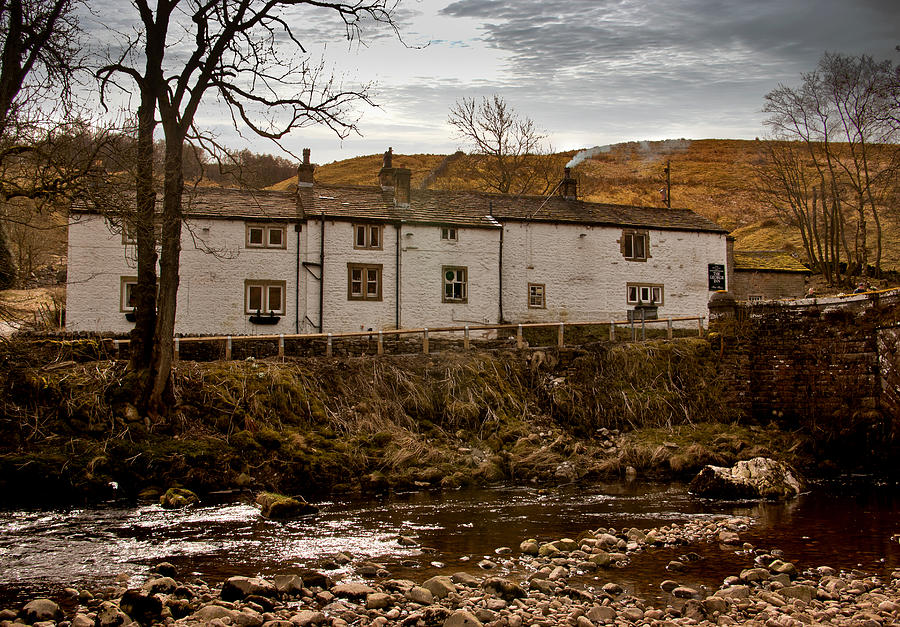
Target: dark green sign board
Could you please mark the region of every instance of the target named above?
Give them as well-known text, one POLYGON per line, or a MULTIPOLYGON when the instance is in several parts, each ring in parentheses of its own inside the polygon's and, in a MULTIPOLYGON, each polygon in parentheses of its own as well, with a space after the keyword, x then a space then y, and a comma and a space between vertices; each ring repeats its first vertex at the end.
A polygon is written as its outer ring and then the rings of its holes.
POLYGON ((710 291, 726 290, 726 281, 725 264, 708 264, 708 286, 710 291))

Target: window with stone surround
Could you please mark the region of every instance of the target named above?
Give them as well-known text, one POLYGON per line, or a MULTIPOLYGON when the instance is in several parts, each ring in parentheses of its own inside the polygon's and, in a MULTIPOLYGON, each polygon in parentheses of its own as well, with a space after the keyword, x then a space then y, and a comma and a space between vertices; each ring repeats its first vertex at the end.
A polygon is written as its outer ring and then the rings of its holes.
POLYGON ((546 308, 545 291, 545 284, 528 283, 528 307, 531 308, 541 309, 546 308))
POLYGON ((382 301, 382 276, 383 264, 358 264, 348 263, 348 300, 357 300, 382 301))
POLYGON ((246 248, 269 248, 282 249, 286 248, 286 240, 285 225, 271 224, 252 224, 248 223, 246 230, 246 248))
POLYGON ((264 314, 283 315, 285 311, 285 302, 286 282, 274 280, 255 280, 247 279, 245 283, 245 314, 250 315, 264 314))
POLYGON ((649 256, 649 233, 645 230, 624 229, 620 240, 621 252, 624 258, 631 261, 646 261, 649 256))
POLYGON ((443 281, 443 295, 442 300, 446 303, 467 303, 467 267, 449 266, 442 267, 443 281))
POLYGON ((380 225, 370 224, 353 224, 354 249, 374 249, 381 250, 383 247, 382 237, 384 228, 380 225))
POLYGON ((629 305, 645 305, 662 306, 664 303, 664 286, 660 284, 634 283, 628 283, 626 287, 626 300, 629 305))
POLYGON ((135 310, 137 302, 136 292, 137 280, 137 276, 124 276, 120 278, 120 312, 128 313, 135 310))

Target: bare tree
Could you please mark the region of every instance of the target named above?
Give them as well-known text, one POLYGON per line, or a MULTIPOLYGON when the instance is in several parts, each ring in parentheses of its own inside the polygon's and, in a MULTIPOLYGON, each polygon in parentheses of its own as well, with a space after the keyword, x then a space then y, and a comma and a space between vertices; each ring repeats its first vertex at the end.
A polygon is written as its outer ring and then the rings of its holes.
POLYGON ((184 148, 186 141, 208 146, 213 142, 195 126, 196 115, 207 94, 213 94, 229 107, 234 121, 254 133, 277 141, 290 131, 309 124, 323 124, 342 137, 357 130, 349 108, 358 101, 370 102, 366 88, 345 90, 323 71, 323 64, 311 64, 286 12, 297 7, 316 11, 324 29, 328 20, 336 18, 348 40, 357 39, 366 21, 393 27, 394 0, 361 0, 347 3, 313 0, 159 0, 153 8, 147 0, 133 0, 140 19, 139 36, 120 57, 98 71, 105 88, 122 76, 129 78, 139 91, 137 205, 135 220, 138 259, 137 316, 131 363, 141 376, 140 404, 147 415, 165 414, 170 389, 184 194, 184 148), (165 140, 161 210, 157 211, 152 163, 152 136, 158 122, 165 140), (161 222, 159 274, 157 282, 154 224, 157 219, 161 222), (175 49, 179 54, 167 57, 175 49))
POLYGON ((521 116, 500 96, 495 94, 489 98, 485 97, 479 102, 474 99, 462 98, 451 107, 448 119, 449 124, 454 127, 457 135, 469 148, 470 158, 468 162, 470 179, 479 184, 482 189, 506 194, 545 193, 555 184, 558 173, 554 172, 554 163, 544 142, 546 136, 541 133, 530 118, 521 116))
POLYGON ((765 112, 769 114, 766 124, 774 141, 766 148, 769 159, 764 187, 773 206, 788 206, 797 219, 811 263, 818 264, 831 280, 839 281, 842 255, 848 266, 848 274, 867 273, 870 261, 869 218, 874 222, 874 253, 876 274, 880 272, 882 241, 881 208, 896 191, 899 160, 897 154, 898 128, 889 121, 897 116, 896 71, 890 61, 878 62, 867 56, 853 57, 836 54, 824 54, 815 72, 803 75, 801 87, 793 88, 782 85, 766 95, 765 112), (782 142, 800 142, 802 155, 795 154, 794 148, 782 142))

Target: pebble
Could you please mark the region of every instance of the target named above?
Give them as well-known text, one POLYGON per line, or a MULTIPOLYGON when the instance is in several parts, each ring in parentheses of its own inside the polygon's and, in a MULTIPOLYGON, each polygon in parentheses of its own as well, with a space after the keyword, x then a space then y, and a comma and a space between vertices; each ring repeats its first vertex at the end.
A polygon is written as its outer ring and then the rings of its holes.
MULTIPOLYGON (((28 622, 39 627, 121 627, 137 619, 122 612, 144 598, 158 599, 154 615, 139 618, 166 627, 348 627, 352 625, 379 627, 598 627, 602 625, 651 625, 663 627, 698 624, 724 626, 748 624, 769 627, 800 627, 814 623, 879 627, 897 623, 900 610, 900 570, 891 578, 880 579, 859 571, 839 573, 826 565, 801 571, 779 551, 759 552, 754 565, 726 578, 718 591, 689 586, 663 576, 672 568, 659 572, 665 607, 633 597, 616 580, 617 569, 626 567, 632 553, 707 541, 714 547, 728 534, 748 529, 749 519, 725 517, 648 529, 593 529, 576 536, 538 544, 535 539, 525 540, 517 551, 502 546, 493 553, 504 556, 499 564, 485 558, 502 577, 459 572, 438 575, 423 582, 387 578, 385 567, 371 562, 361 565, 374 573, 366 583, 349 580, 336 582, 316 574, 288 573, 271 578, 232 578, 227 586, 214 587, 193 578, 182 582, 170 571, 127 593, 124 585, 96 592, 65 590, 65 611, 48 599, 34 599, 21 608, 0 609, 0 622, 7 626, 31 608, 28 622), (227 588, 229 600, 221 598, 227 588)), ((703 555, 691 552, 676 559, 682 570, 696 569, 703 555)), ((731 544, 729 549, 749 557, 755 549, 731 544)))

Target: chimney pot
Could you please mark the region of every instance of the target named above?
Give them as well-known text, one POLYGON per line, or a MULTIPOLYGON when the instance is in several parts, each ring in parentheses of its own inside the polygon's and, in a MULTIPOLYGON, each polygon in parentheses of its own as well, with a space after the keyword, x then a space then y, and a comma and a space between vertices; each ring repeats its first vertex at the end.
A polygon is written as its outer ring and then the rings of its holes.
POLYGON ((388 191, 393 189, 395 184, 395 169, 392 165, 392 147, 389 147, 383 156, 383 164, 378 174, 379 183, 383 191, 388 191))
POLYGON ((396 168, 394 171, 394 200, 395 206, 399 206, 408 207, 410 203, 410 192, 411 170, 407 168, 396 168))
POLYGON ((577 199, 577 180, 571 176, 571 171, 569 167, 565 167, 564 170, 564 176, 559 186, 559 195, 568 200, 573 200, 577 199))
POLYGON ((303 151, 303 162, 298 167, 297 181, 298 187, 311 187, 315 184, 314 177, 314 172, 315 166, 310 163, 310 149, 306 147, 303 151))

